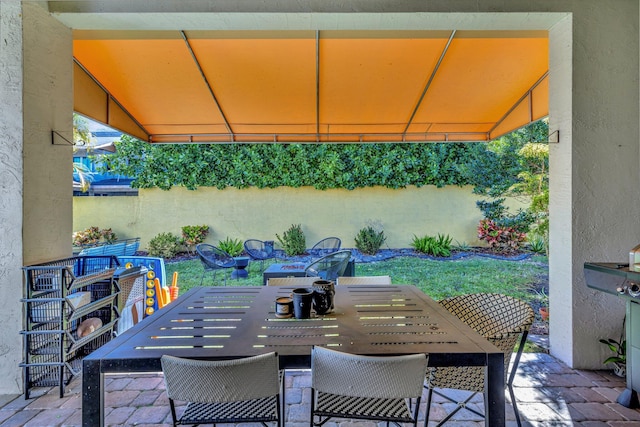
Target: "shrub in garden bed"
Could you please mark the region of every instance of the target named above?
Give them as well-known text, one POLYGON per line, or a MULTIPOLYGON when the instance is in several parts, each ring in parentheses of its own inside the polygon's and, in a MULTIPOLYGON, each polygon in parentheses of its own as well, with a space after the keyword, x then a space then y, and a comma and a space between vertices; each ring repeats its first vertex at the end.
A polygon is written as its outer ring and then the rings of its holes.
POLYGON ((296 225, 293 225, 283 233, 282 238, 280 235, 276 234, 278 240, 285 252, 286 256, 294 256, 304 254, 306 250, 306 238, 300 224, 296 225))
POLYGON ((437 234, 437 237, 430 236, 418 237, 415 234, 411 245, 416 251, 438 257, 447 257, 451 256, 451 248, 452 238, 448 235, 437 234))
POLYGON ((148 255, 155 257, 170 258, 174 257, 179 253, 182 246, 182 241, 179 237, 169 232, 165 233, 160 233, 150 240, 148 247, 149 248, 148 255))
POLYGON ((386 237, 383 230, 377 231, 371 226, 367 226, 359 231, 355 238, 354 238, 357 249, 362 253, 372 255, 376 254, 382 245, 386 241, 386 237))

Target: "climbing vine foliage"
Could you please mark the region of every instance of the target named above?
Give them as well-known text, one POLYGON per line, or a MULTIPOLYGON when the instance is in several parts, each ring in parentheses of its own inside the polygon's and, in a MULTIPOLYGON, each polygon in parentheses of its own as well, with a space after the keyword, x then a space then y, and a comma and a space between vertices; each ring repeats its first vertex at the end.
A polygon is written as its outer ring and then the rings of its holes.
MULTIPOLYGON (((434 185, 440 187, 451 185, 472 185, 486 188, 494 184, 490 179, 504 180, 507 175, 516 180, 520 171, 517 162, 506 164, 496 161, 496 154, 488 149, 486 143, 360 144, 212 144, 154 145, 126 136, 116 143, 117 153, 105 157, 103 167, 116 173, 134 178, 132 186, 138 188, 158 188, 167 190, 177 185, 192 190, 202 187, 269 188, 310 186, 320 190, 338 188, 351 189, 379 186, 395 189, 410 186, 434 185)), ((513 185, 513 181, 508 181, 506 187, 513 185)))
POLYGON ((117 153, 106 157, 104 165, 113 172, 136 178, 132 185, 138 188, 151 188, 156 187, 167 190, 174 186, 182 186, 192 190, 202 187, 271 188, 282 186, 294 187, 311 186, 317 189, 341 188, 350 189, 375 186, 384 186, 390 188, 401 188, 410 185, 434 185, 438 186, 467 184, 468 180, 458 166, 466 161, 471 151, 463 144, 360 144, 354 145, 332 144, 294 144, 178 145, 154 145, 125 136, 116 144, 117 153))

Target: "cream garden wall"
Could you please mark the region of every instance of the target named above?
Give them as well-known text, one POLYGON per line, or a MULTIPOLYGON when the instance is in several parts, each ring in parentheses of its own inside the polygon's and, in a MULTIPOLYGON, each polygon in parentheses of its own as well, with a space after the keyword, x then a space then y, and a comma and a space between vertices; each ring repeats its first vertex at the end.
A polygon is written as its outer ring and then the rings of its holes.
MULTIPOLYGON (((471 188, 426 186, 395 190, 379 187, 354 190, 316 190, 312 188, 238 189, 226 189, 202 188, 195 191, 178 188, 167 191, 153 189, 140 191, 138 197, 74 197, 73 229, 77 231, 93 226, 104 228, 111 227, 119 237, 141 237, 141 247, 145 248, 152 237, 162 232, 171 232, 179 235, 183 225, 210 225, 211 232, 207 241, 214 243, 227 237, 244 240, 250 238, 265 240, 276 240, 276 233, 281 234, 292 224, 301 224, 309 245, 324 237, 335 236, 342 239, 344 247, 355 247, 354 237, 361 228, 373 222, 382 225, 387 239, 386 245, 392 248, 409 247, 413 236, 448 234, 456 241, 476 245, 482 244, 477 240, 476 227, 482 216, 475 203, 480 197, 471 193, 471 188)), ((523 206, 516 201, 512 201, 513 206, 523 206)))

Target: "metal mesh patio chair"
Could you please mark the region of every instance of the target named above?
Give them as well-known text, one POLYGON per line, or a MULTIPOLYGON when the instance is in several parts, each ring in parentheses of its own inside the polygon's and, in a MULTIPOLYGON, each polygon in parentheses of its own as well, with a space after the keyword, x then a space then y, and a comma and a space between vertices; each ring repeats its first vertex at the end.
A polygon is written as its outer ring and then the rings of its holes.
POLYGON ((312 246, 312 248, 307 251, 311 256, 320 257, 339 251, 341 247, 341 239, 334 237, 329 237, 321 240, 312 246))
MULTIPOLYGON (((508 389, 515 414, 517 425, 521 425, 520 418, 512 385, 529 329, 533 322, 535 316, 533 310, 527 303, 512 297, 498 294, 478 293, 448 298, 438 302, 445 308, 480 334, 497 347, 504 352, 504 364, 506 385, 508 389), (519 341, 519 345, 510 372, 509 367, 515 346, 519 341)), ((452 417, 455 413, 464 408, 480 416, 485 416, 466 404, 477 394, 485 391, 485 367, 445 367, 428 369, 425 385, 428 389, 425 425, 428 423, 432 394, 435 393, 459 405, 441 421, 438 426, 442 425, 452 417), (447 396, 434 388, 444 388, 471 391, 470 396, 462 402, 447 396)))
POLYGON ((345 418, 405 423, 417 424, 420 402, 423 390, 423 380, 427 365, 427 355, 418 354, 399 356, 362 356, 345 353, 320 347, 313 347, 311 358, 311 413, 310 426, 322 426, 329 418, 345 418))
POLYGON ((283 418, 281 409, 284 405, 283 373, 279 371, 277 354, 273 352, 247 358, 221 361, 212 361, 188 359, 165 355, 161 359, 162 368, 174 426, 223 423, 261 423, 266 426, 268 422, 277 422, 278 427, 282 425, 283 418), (180 417, 177 417, 175 401, 188 402, 180 417))
MULTIPOLYGON (((235 266, 236 262, 229 254, 217 247, 207 244, 203 243, 196 245, 196 251, 204 268, 200 284, 200 286, 207 271, 212 271, 214 283, 215 284, 216 273, 220 270, 226 269, 230 269, 235 266)), ((224 278, 224 283, 226 286, 226 275, 224 278)))
POLYGON ((345 250, 332 253, 314 261, 313 261, 305 267, 305 274, 309 277, 318 277, 327 280, 335 280, 340 276, 344 274, 351 256, 351 251, 345 250))
POLYGON ((342 276, 337 278, 336 285, 392 285, 391 277, 387 275, 382 276, 342 276))
POLYGON ((277 260, 275 249, 274 251, 273 241, 263 241, 255 239, 249 239, 244 242, 244 248, 246 253, 250 256, 252 260, 261 262, 261 272, 264 271, 264 264, 265 260, 273 258, 277 260))

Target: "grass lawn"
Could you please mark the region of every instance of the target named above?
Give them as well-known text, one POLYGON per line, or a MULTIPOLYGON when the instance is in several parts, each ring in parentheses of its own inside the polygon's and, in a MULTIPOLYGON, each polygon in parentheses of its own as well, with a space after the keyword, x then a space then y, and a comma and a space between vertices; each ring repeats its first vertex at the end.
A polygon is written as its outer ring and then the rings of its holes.
MULTIPOLYGON (((546 257, 535 256, 519 261, 500 260, 483 257, 470 257, 452 261, 440 261, 410 257, 397 257, 389 260, 366 263, 357 263, 355 267, 356 275, 390 275, 394 284, 414 284, 430 296, 436 300, 455 295, 478 292, 492 292, 515 296, 530 303, 535 309, 542 304, 547 304, 547 296, 548 266, 546 257)), ((178 271, 178 284, 182 293, 195 286, 199 286, 203 268, 198 258, 185 261, 166 263, 167 277, 169 283, 174 272, 178 271)), ((219 270, 214 284, 211 271, 205 274, 203 286, 222 286, 225 273, 228 285, 257 286, 262 285, 262 276, 259 262, 249 265, 249 278, 237 280, 229 279, 230 270, 219 270)))
MULTIPOLYGON (((437 300, 454 295, 479 292, 490 292, 510 295, 521 299, 529 303, 536 313, 536 323, 544 324, 539 320, 538 309, 541 305, 548 305, 548 261, 546 257, 535 255, 527 259, 517 261, 496 259, 475 256, 453 261, 441 261, 402 256, 388 260, 365 263, 357 263, 355 267, 356 275, 360 276, 371 275, 390 275, 394 284, 414 284, 428 295, 437 300)), ((192 287, 200 285, 203 268, 198 258, 185 261, 166 263, 167 278, 170 283, 174 272, 178 271, 178 283, 181 293, 192 287)), ((263 281, 259 263, 249 265, 249 278, 237 280, 229 279, 230 270, 219 270, 214 284, 211 272, 206 273, 202 286, 223 286, 223 278, 226 273, 227 285, 261 286, 263 281)), ((538 352, 546 351, 528 340, 524 352, 538 352)), ((276 261, 265 262, 265 268, 276 261)))

